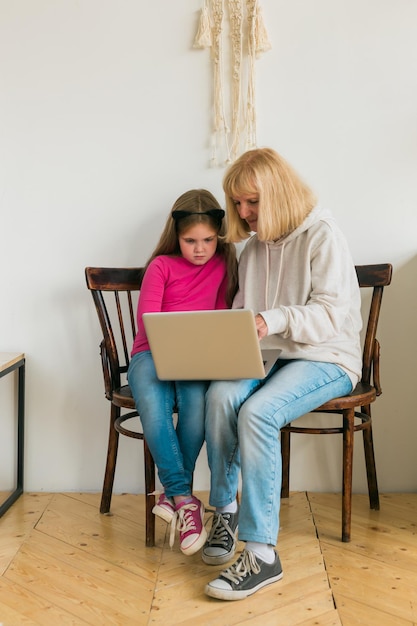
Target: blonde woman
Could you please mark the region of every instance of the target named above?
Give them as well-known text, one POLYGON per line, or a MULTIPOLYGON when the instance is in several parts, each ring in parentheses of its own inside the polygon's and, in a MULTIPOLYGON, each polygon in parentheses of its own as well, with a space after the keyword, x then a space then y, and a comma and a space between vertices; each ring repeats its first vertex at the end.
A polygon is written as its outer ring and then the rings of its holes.
POLYGON ((206 585, 206 594, 226 601, 245 598, 282 577, 280 559, 274 548, 278 538, 281 479, 280 428, 332 398, 349 393, 358 381, 361 371, 361 353, 359 335, 361 327, 360 296, 354 265, 345 239, 329 212, 317 206, 314 194, 287 162, 271 148, 249 150, 229 167, 222 182, 226 197, 229 240, 235 242, 248 239, 239 260, 239 288, 232 307, 253 309, 262 348, 281 348, 281 355, 264 380, 212 381, 206 396, 206 441, 211 477, 210 505, 215 506, 212 528, 202 554, 203 560, 210 565, 224 564, 234 556, 237 537, 245 543, 245 549, 235 563, 206 585), (236 501, 239 472, 242 480, 240 504, 236 501))

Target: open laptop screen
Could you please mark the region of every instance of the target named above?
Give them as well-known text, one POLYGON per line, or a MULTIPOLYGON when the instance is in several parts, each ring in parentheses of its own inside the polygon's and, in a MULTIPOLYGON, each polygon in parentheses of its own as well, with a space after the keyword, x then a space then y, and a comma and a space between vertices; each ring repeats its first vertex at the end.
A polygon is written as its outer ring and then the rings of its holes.
POLYGON ((146 313, 142 316, 158 377, 162 380, 229 380, 245 378, 263 379, 276 360, 280 351, 274 350, 261 351, 253 313, 245 309, 230 309, 226 310, 146 313))

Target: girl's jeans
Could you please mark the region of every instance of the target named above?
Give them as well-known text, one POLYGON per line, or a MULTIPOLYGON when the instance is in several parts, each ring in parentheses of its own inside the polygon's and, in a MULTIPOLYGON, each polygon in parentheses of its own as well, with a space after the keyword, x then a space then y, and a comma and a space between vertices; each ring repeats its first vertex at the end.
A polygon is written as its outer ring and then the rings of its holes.
POLYGON ((280 440, 280 429, 297 418, 318 407, 330 399, 350 393, 352 389, 352 382, 346 373, 335 364, 302 360, 278 360, 265 380, 212 381, 206 396, 206 442, 211 478, 210 506, 223 507, 235 499, 238 487, 239 469, 242 477, 242 486, 239 516, 239 539, 275 545, 278 537, 282 470, 280 440))
POLYGON ((153 360, 150 351, 136 353, 132 358, 128 370, 128 379, 143 428, 144 435, 158 470, 159 478, 168 497, 190 494, 193 474, 196 461, 204 440, 204 419, 205 395, 208 385, 206 381, 162 381, 157 378, 153 360), (178 418, 176 428, 173 419, 173 413, 175 406, 178 413, 178 418))

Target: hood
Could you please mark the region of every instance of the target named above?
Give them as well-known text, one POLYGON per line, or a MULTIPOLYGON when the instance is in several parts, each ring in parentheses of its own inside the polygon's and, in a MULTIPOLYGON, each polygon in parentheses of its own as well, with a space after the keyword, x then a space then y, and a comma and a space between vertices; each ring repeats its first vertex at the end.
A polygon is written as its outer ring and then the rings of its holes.
POLYGON ((302 233, 308 230, 314 224, 322 220, 328 220, 333 219, 329 211, 316 206, 305 219, 300 226, 288 235, 275 242, 269 241, 264 242, 266 255, 266 271, 265 294, 265 308, 266 310, 275 308, 281 284, 283 268, 282 260, 285 247, 288 243, 295 239, 302 233), (280 255, 279 272, 276 280, 273 301, 268 301, 268 293, 270 285, 271 254, 278 252, 280 255))
POLYGON ((332 219, 331 213, 326 209, 316 206, 312 210, 299 227, 297 228, 288 235, 283 237, 277 241, 269 241, 265 242, 268 246, 275 247, 281 246, 288 243, 297 237, 303 232, 307 230, 314 224, 322 220, 326 220, 332 219))

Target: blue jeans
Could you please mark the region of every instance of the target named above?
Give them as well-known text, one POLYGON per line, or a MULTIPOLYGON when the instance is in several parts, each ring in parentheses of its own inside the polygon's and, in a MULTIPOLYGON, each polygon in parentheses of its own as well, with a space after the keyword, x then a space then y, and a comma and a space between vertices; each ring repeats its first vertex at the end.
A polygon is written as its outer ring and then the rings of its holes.
POLYGON ((239 539, 275 545, 278 537, 280 500, 282 473, 280 441, 280 428, 316 408, 332 398, 347 394, 352 390, 351 380, 343 370, 335 364, 301 360, 278 360, 265 380, 212 381, 206 396, 206 442, 211 478, 210 506, 224 507, 235 499, 238 487, 239 470, 242 477, 242 486, 239 517, 239 539))
POLYGON ((208 385, 206 381, 162 381, 158 379, 150 350, 136 354, 132 357, 128 371, 128 379, 143 428, 144 435, 156 465, 160 481, 168 497, 191 494, 192 477, 196 462, 204 440, 204 421, 205 395, 208 385), (175 427, 173 418, 174 409, 177 409, 178 419, 175 427))

